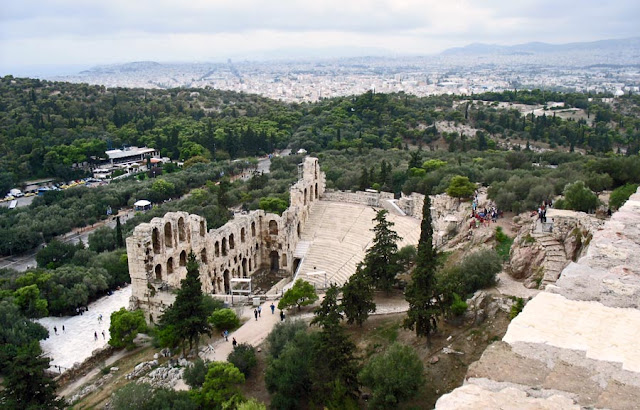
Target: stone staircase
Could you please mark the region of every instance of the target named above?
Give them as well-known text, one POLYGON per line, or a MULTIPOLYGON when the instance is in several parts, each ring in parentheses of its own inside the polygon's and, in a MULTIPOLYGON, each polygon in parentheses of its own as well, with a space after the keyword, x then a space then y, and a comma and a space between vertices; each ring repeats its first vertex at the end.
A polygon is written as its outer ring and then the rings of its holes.
POLYGON ((406 213, 401 209, 397 206, 396 201, 395 199, 388 199, 384 200, 381 200, 380 203, 382 207, 383 208, 389 212, 389 214, 401 216, 406 216, 406 213))
POLYGON ((565 253, 564 248, 561 243, 551 234, 537 231, 539 232, 533 232, 532 235, 541 246, 542 246, 545 256, 542 266, 544 274, 540 288, 543 289, 549 284, 555 283, 559 278, 562 271, 568 264, 570 262, 565 253))
POLYGON ((300 240, 297 245, 293 255, 294 258, 297 258, 302 260, 306 255, 312 243, 313 242, 309 241, 300 240))

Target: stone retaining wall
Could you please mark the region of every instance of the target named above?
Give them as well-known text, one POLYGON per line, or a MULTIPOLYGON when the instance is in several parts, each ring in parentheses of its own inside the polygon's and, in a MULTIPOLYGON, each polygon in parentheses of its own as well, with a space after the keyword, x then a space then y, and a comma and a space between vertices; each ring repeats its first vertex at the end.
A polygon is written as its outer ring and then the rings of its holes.
POLYGON ((330 201, 358 204, 376 207, 382 207, 381 201, 389 199, 394 199, 393 193, 385 192, 378 192, 356 191, 357 192, 327 190, 324 194, 323 199, 330 201))

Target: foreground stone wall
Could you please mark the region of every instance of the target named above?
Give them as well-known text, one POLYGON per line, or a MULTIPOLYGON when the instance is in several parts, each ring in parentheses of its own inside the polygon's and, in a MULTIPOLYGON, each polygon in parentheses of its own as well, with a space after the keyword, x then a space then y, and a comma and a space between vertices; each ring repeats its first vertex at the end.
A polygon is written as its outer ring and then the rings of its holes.
POLYGON ((171 212, 160 218, 154 218, 148 223, 138 225, 131 236, 126 239, 129 269, 132 283, 131 309, 139 308, 145 311, 146 318, 151 322, 158 319, 165 308, 174 301, 173 290, 180 286, 180 281, 185 278, 188 253, 193 252, 200 263, 200 275, 203 291, 210 294, 229 294, 233 278, 249 278, 260 269, 268 268, 290 272, 293 265, 293 253, 308 217, 311 206, 324 194, 326 176, 320 171, 317 158, 306 157, 299 167, 300 178, 290 189, 290 207, 280 216, 259 210, 244 214, 236 214, 233 219, 218 229, 208 231, 204 218, 182 212, 171 212))
POLYGON ((640 337, 640 189, 600 229, 595 231, 585 254, 575 263, 570 263, 563 271, 556 283, 532 299, 511 323, 502 341, 490 345, 480 359, 471 365, 464 385, 439 399, 436 405, 437 409, 518 408, 544 409, 587 408, 638 409, 640 401, 640 350, 637 343, 640 337))

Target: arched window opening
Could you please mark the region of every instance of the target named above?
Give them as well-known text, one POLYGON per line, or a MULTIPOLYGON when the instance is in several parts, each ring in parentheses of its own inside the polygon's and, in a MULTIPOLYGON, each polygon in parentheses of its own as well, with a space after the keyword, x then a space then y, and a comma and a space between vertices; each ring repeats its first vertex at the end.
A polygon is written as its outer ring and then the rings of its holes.
POLYGON ((186 266, 187 262, 187 258, 186 251, 183 250, 180 254, 180 257, 179 262, 180 266, 186 266))
POLYGON ((172 237, 172 230, 171 223, 167 222, 164 227, 165 245, 166 247, 171 248, 173 244, 172 237))
POLYGON ((229 247, 232 251, 235 247, 234 235, 230 233, 229 237, 229 247))
POLYGON ((318 199, 318 185, 316 182, 315 187, 315 198, 318 199))
POLYGON ((269 234, 272 235, 278 235, 278 225, 276 221, 274 220, 270 220, 269 225, 269 234))
POLYGON ((181 216, 178 221, 178 231, 179 241, 184 241, 186 236, 185 229, 185 225, 184 220, 181 216))
POLYGON ((227 240, 228 239, 224 238, 222 240, 222 254, 223 256, 227 256, 227 240))
POLYGON ((304 205, 307 205, 307 190, 305 187, 304 192, 304 205))
POLYGON ((173 262, 173 258, 171 256, 167 261, 167 274, 173 274, 174 272, 173 262))
POLYGON ((153 228, 152 235, 152 242, 154 253, 157 254, 161 252, 161 248, 160 244, 159 233, 157 228, 153 228))
POLYGON ((156 280, 162 280, 162 268, 160 264, 157 264, 155 268, 155 276, 156 280))
POLYGON ((242 275, 245 279, 246 278, 248 274, 247 269, 247 261, 248 260, 244 259, 242 261, 242 275))
POLYGON ((245 243, 246 238, 245 237, 245 228, 243 227, 240 232, 241 236, 241 243, 245 243))
POLYGON ((219 257, 220 255, 220 247, 219 242, 216 241, 214 245, 214 249, 215 257, 219 257))
POLYGON ((298 222, 297 227, 297 234, 300 239, 301 236, 301 226, 300 222, 298 222))
POLYGON ((283 267, 287 267, 287 257, 285 253, 283 253, 281 260, 281 266, 283 267))
POLYGON ((314 191, 313 186, 310 186, 309 191, 309 196, 310 202, 312 202, 314 198, 314 194, 313 193, 314 191))
POLYGON ((202 249, 200 256, 201 256, 201 261, 203 264, 207 264, 208 262, 206 249, 202 249))
POLYGON ((255 222, 252 222, 251 225, 251 229, 252 237, 255 237, 256 235, 256 231, 255 222))
POLYGON ((205 222, 203 220, 201 221, 200 222, 200 236, 203 237, 205 236, 206 232, 205 222))

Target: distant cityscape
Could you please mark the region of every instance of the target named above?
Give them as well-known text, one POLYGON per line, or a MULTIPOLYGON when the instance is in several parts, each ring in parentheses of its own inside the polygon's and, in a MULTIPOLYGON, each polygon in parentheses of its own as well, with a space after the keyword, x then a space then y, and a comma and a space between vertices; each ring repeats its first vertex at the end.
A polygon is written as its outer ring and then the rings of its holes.
POLYGON ((194 88, 212 87, 217 89, 258 94, 267 97, 288 102, 316 101, 323 98, 359 94, 371 90, 378 92, 406 92, 420 96, 451 93, 467 94, 514 89, 538 88, 561 91, 608 92, 617 95, 640 92, 640 39, 626 40, 556 46, 534 43, 517 47, 475 45, 449 50, 434 56, 367 57, 307 60, 253 61, 228 61, 224 63, 172 63, 140 62, 96 67, 78 74, 52 77, 47 79, 105 85, 109 87, 135 87, 164 89, 177 87, 194 88))

